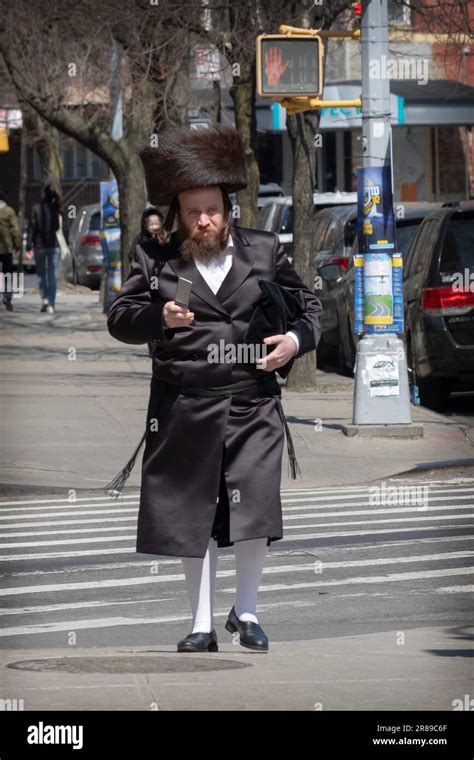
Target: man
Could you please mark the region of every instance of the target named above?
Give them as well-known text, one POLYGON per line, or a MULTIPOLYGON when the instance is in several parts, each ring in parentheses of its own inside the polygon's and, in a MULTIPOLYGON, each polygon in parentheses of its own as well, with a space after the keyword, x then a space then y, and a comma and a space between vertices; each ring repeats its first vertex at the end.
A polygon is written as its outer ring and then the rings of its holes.
POLYGON ((11 280, 13 273, 13 255, 20 247, 20 236, 18 219, 14 209, 7 205, 5 198, 5 193, 0 188, 0 261, 2 265, 3 283, 3 304, 8 311, 13 311, 12 296, 12 285, 11 280))
POLYGON ((238 632, 240 644, 256 651, 268 651, 268 638, 257 621, 256 598, 269 543, 283 538, 280 486, 284 430, 275 371, 316 347, 320 332, 318 320, 321 304, 290 265, 275 234, 232 226, 232 206, 228 194, 247 186, 246 160, 239 134, 233 127, 188 130, 183 128, 159 136, 159 146, 141 151, 151 203, 170 206, 160 233, 160 240, 137 245, 130 275, 110 308, 108 322, 109 333, 123 342, 137 344, 156 339, 142 470, 142 479, 136 552, 181 557, 193 616, 192 632, 178 644, 178 651, 218 651, 213 610, 218 547, 234 546, 236 561, 236 599, 226 623, 227 631, 238 632), (273 281, 304 298, 305 310, 285 334, 267 337, 268 356, 255 358, 236 351, 236 361, 227 361, 227 353, 215 362, 215 346, 245 347, 244 335, 262 295, 258 280, 273 281), (188 307, 174 302, 179 277, 192 281, 188 307))

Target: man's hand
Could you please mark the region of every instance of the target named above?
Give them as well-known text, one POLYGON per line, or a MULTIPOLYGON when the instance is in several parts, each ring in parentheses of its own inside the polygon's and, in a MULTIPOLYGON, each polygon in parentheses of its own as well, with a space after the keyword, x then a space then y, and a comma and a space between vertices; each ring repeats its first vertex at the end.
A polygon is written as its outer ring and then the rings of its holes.
POLYGON ((187 307, 180 306, 173 301, 169 301, 164 305, 162 314, 164 324, 169 328, 174 328, 188 326, 194 319, 194 313, 188 310, 187 307))
POLYGON ((257 359, 256 364, 264 371, 270 372, 283 366, 297 353, 297 348, 295 342, 290 336, 278 334, 279 335, 272 336, 265 338, 263 342, 268 345, 277 344, 277 348, 268 355, 262 359, 257 359))

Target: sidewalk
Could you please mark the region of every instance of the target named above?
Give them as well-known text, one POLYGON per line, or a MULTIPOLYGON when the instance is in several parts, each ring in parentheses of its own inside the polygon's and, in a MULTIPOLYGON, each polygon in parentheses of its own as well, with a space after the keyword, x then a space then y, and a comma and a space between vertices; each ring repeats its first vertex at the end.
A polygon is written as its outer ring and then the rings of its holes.
MULTIPOLYGON (((2 399, 3 451, 0 484, 52 488, 100 488, 107 484, 128 459, 142 435, 148 399, 151 368, 146 346, 123 345, 109 335, 97 292, 78 293, 72 289, 59 294, 56 315, 40 314, 38 294, 29 292, 14 301, 15 312, 2 312, 2 329, 0 334, 2 399)), ((413 421, 425 423, 424 438, 409 440, 348 438, 341 432, 341 425, 352 421, 353 379, 317 371, 317 391, 299 393, 283 391, 283 400, 303 477, 295 481, 289 479, 285 455, 282 488, 306 488, 355 484, 388 477, 422 466, 470 460, 474 462, 473 431, 447 417, 412 405, 413 421)), ((138 486, 140 479, 140 459, 128 481, 130 486, 138 486)))
POLYGON ((221 620, 218 627, 219 652, 177 654, 174 646, 128 647, 85 649, 69 647, 22 651, 6 650, 0 652, 0 669, 4 677, 3 695, 11 699, 24 699, 24 711, 65 710, 286 710, 310 711, 319 710, 379 710, 452 711, 454 699, 464 700, 464 695, 472 693, 472 674, 467 666, 470 647, 469 637, 453 626, 407 629, 404 645, 398 644, 399 631, 291 642, 273 641, 271 629, 269 653, 247 652, 221 631, 221 620))

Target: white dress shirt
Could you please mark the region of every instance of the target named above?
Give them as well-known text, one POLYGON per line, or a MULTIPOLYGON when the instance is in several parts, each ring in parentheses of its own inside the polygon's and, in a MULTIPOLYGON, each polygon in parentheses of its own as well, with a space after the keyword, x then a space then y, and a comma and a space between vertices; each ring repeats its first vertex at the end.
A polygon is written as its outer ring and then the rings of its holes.
MULTIPOLYGON (((198 270, 214 294, 216 294, 232 265, 232 252, 230 249, 234 247, 232 236, 229 236, 228 247, 215 258, 205 263, 197 259, 193 259, 198 270)), ((286 334, 292 338, 296 345, 298 352, 299 348, 299 340, 297 334, 289 330, 286 334)))

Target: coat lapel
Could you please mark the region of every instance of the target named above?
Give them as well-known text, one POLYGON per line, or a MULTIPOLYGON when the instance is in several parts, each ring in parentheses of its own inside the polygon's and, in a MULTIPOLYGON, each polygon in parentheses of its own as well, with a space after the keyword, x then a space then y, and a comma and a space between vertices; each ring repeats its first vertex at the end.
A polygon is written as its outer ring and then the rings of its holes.
POLYGON ((234 245, 232 252, 232 265, 216 294, 216 296, 222 304, 240 287, 253 268, 255 260, 257 248, 257 244, 249 244, 237 228, 232 231, 232 237, 234 245))

